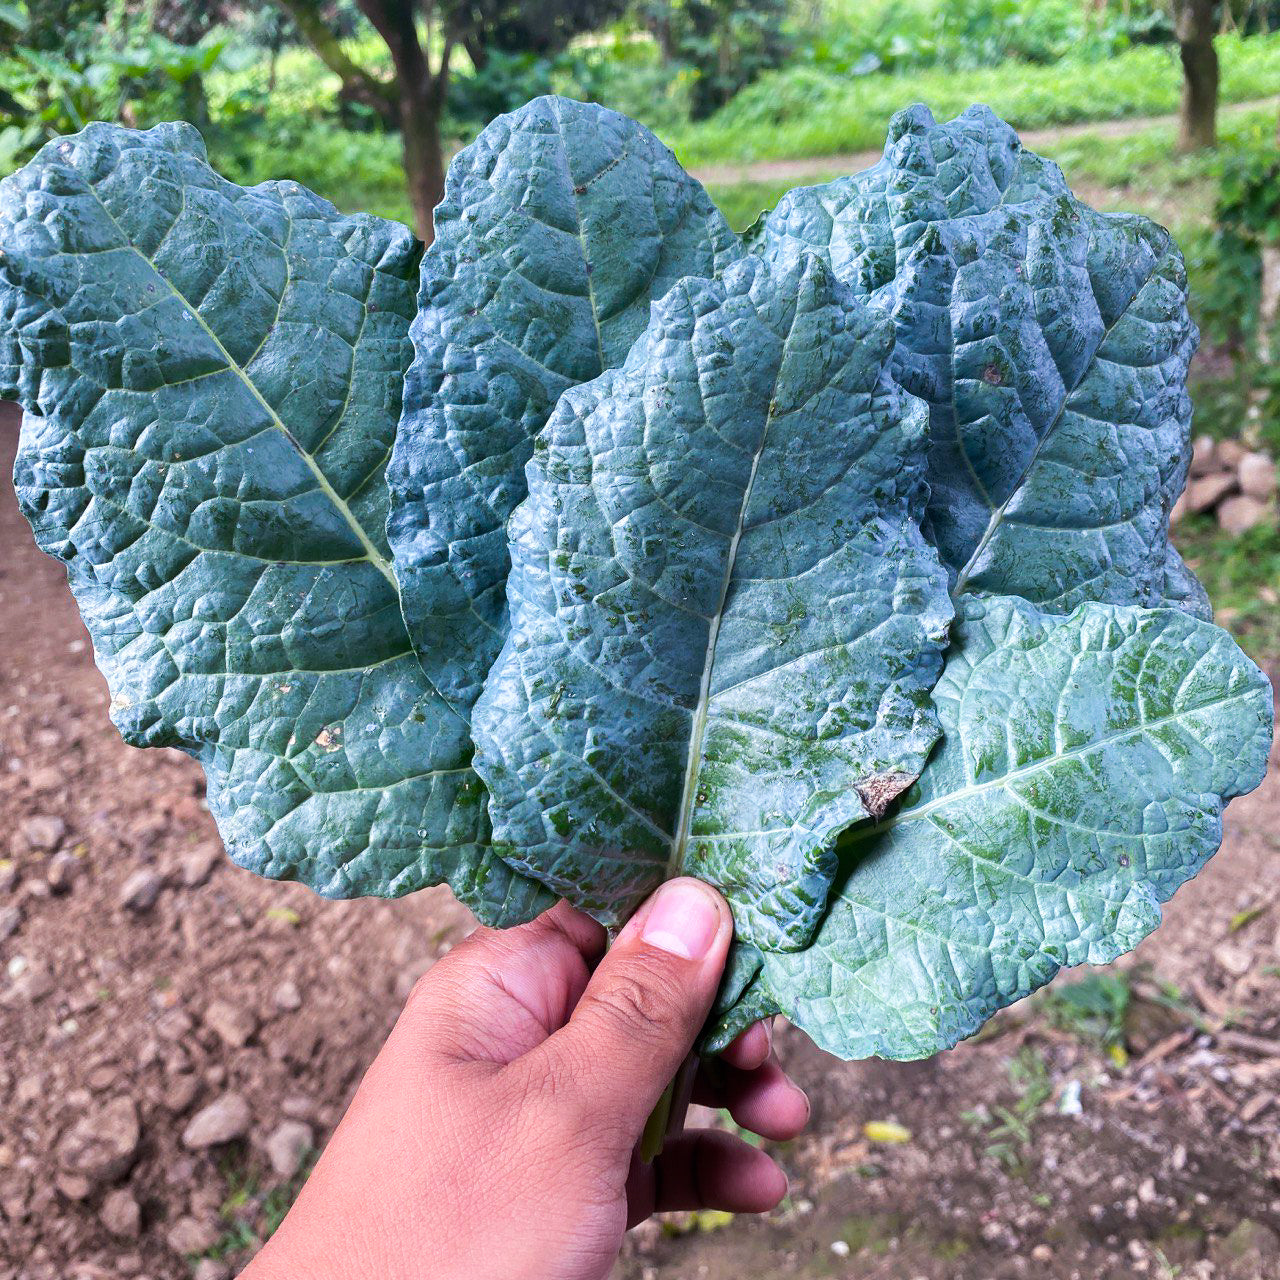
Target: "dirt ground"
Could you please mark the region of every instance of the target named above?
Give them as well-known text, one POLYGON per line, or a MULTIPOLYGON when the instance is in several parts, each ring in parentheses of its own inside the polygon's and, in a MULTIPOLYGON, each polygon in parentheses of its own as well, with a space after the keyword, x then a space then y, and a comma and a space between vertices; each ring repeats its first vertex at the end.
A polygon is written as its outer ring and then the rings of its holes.
MULTIPOLYGON (((59 566, 36 551, 6 481, 0 488, 0 1181, 0 1280, 227 1280, 280 1218, 416 977, 468 928, 468 916, 441 890, 397 902, 325 903, 299 887, 262 882, 223 858, 204 801, 200 769, 180 754, 126 748, 106 719, 106 694, 59 566)), ((810 1134, 778 1151, 793 1183, 785 1206, 763 1220, 682 1217, 633 1234, 617 1280, 736 1280, 754 1277, 849 1277, 906 1280, 1112 1280, 1134 1276, 1280 1280, 1280 769, 1259 790, 1231 807, 1224 851, 1170 906, 1167 922, 1126 967, 1125 1056, 1038 998, 1004 1014, 977 1039, 923 1064, 837 1063, 783 1027, 780 1051, 816 1101, 810 1134), (867 1122, 895 1122, 897 1142, 870 1142, 867 1122)), ((0 417, 0 467, 9 472, 15 422, 0 417)))

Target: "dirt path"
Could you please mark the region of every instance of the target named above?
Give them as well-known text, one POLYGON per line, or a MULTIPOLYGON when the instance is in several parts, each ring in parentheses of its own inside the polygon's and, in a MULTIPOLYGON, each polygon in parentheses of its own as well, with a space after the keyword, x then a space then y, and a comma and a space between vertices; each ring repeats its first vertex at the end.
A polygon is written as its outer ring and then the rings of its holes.
MULTIPOLYGON (((837 174, 853 174, 873 165, 881 158, 881 149, 839 155, 708 166, 692 169, 693 175, 706 186, 725 186, 746 183, 778 183, 825 179, 837 174)), ((1083 136, 1123 138, 1156 126, 1176 126, 1178 118, 1175 114, 1086 123, 1022 132, 1020 136, 1026 148, 1051 154, 1055 145, 1083 136)), ((1262 108, 1280 109, 1280 94, 1263 99, 1226 105, 1220 108, 1220 118, 1262 108)))
MULTIPOLYGON (((394 902, 326 903, 300 887, 267 883, 230 865, 216 843, 197 766, 179 753, 128 749, 106 720, 106 696, 59 565, 36 552, 6 478, 0 490, 0 1280, 228 1280, 284 1212, 299 1184, 298 1145, 322 1145, 415 978, 467 927, 467 915, 441 890, 394 902)), ((1006 1013, 979 1039, 922 1064, 838 1063, 783 1026, 779 1049, 815 1099, 810 1133, 777 1149, 793 1183, 789 1202, 764 1220, 679 1217, 633 1234, 614 1280, 1008 1280, 1132 1280, 1276 1280, 1280 1275, 1280 912, 1280 770, 1259 791, 1231 806, 1223 853, 1172 902, 1166 923, 1138 954, 1125 1036, 1134 1062, 1123 1068, 1080 1033, 1055 1025, 1031 1002, 1006 1013), (869 1120, 898 1120, 911 1140, 878 1147, 862 1134, 869 1120)), ((0 406, 0 468, 7 474, 13 456, 14 416, 0 406)))

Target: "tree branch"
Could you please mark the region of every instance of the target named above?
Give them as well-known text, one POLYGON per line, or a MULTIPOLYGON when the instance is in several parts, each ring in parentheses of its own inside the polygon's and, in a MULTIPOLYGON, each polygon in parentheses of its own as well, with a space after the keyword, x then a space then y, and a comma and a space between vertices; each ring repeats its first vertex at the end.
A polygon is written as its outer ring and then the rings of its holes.
POLYGON ((323 18, 316 0, 275 0, 276 4, 291 17, 301 33, 327 68, 340 78, 344 96, 371 108, 390 125, 399 122, 395 86, 362 69, 347 55, 340 42, 323 18))

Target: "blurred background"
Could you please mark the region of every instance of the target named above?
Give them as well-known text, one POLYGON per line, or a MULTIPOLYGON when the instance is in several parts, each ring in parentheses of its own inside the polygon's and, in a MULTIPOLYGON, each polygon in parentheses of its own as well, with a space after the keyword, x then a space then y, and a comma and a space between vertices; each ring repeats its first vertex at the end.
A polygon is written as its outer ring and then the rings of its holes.
MULTIPOLYGON (((893 111, 922 100, 941 118, 984 101, 1063 168, 1076 194, 1100 208, 1142 211, 1171 228, 1186 256, 1202 345, 1193 368, 1196 444, 1191 483, 1175 514, 1177 542, 1210 591, 1218 619, 1274 677, 1280 668, 1280 537, 1275 493, 1280 417, 1280 0, 470 0, 32 0, 0 3, 0 174, 19 166, 49 139, 100 118, 142 127, 179 117, 198 125, 217 169, 240 183, 293 177, 347 210, 369 210, 429 230, 449 156, 495 116, 547 91, 602 102, 650 125, 742 229, 786 190, 874 164, 893 111)), ((5 485, 0 517, 0 1280, 228 1280, 279 1223, 414 980, 471 925, 445 892, 395 902, 325 903, 296 886, 264 883, 228 864, 212 830, 198 767, 179 754, 126 748, 106 720, 106 693, 58 565, 39 555, 5 485)), ((811 1133, 779 1151, 793 1191, 765 1220, 685 1214, 632 1235, 618 1280, 832 1276, 932 1280, 1168 1278, 1278 1280, 1280 1266, 1280 769, 1261 788, 1230 808, 1223 853, 1171 903, 1165 926, 1117 969, 1071 973, 952 1052, 922 1064, 835 1063, 784 1026, 779 1048, 816 1101, 811 1133)), ((0 404, 0 465, 11 463, 17 417, 0 404)))

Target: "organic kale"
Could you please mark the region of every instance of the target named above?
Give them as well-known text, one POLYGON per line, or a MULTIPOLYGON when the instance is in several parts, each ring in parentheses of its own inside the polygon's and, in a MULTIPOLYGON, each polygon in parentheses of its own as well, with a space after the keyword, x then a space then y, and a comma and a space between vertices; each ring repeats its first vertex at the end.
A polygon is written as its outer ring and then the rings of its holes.
POLYGON ((984 108, 940 126, 920 107, 895 117, 884 160, 865 174, 792 193, 741 241, 652 134, 605 109, 547 97, 496 121, 453 161, 430 250, 393 223, 337 210, 288 181, 243 190, 212 173, 196 131, 177 124, 139 133, 101 124, 53 144, 0 186, 0 391, 23 402, 17 494, 42 548, 64 560, 127 741, 187 749, 205 766, 210 808, 237 863, 336 896, 397 895, 443 880, 486 921, 515 924, 563 894, 612 925, 664 876, 685 871, 713 881, 733 902, 739 938, 709 1042, 719 1047, 752 1018, 781 1010, 834 1053, 912 1058, 952 1044, 1065 965, 1110 960, 1154 928, 1163 901, 1218 847, 1224 802, 1259 783, 1272 734, 1269 684, 1209 616, 1203 593, 1168 541, 1168 513, 1186 478, 1190 414, 1185 371, 1195 343, 1180 256, 1165 233, 1143 219, 1094 213, 984 108))

